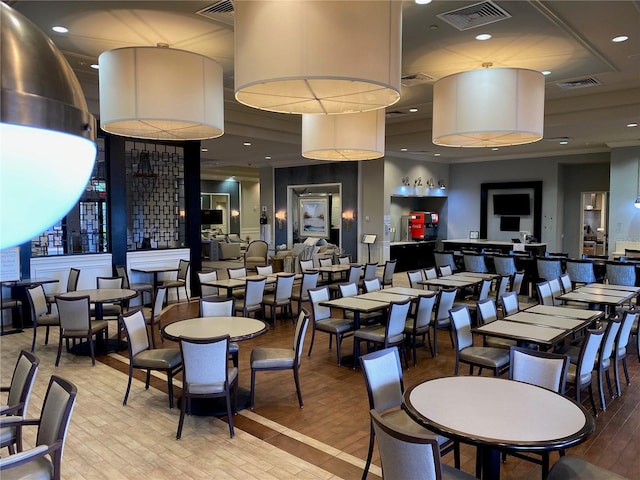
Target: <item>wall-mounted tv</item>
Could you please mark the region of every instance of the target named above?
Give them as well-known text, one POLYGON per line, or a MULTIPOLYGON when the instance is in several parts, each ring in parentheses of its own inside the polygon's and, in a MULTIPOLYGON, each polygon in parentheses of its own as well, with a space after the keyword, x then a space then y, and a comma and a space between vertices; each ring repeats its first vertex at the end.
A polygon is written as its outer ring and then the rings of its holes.
POLYGON ((510 216, 527 215, 531 215, 530 200, 530 196, 526 193, 520 193, 516 194, 493 194, 493 211, 494 215, 503 215, 510 216))
POLYGON ((213 210, 208 209, 206 210, 201 210, 201 224, 206 225, 206 224, 213 225, 219 225, 223 224, 223 214, 222 210, 215 209, 213 210))

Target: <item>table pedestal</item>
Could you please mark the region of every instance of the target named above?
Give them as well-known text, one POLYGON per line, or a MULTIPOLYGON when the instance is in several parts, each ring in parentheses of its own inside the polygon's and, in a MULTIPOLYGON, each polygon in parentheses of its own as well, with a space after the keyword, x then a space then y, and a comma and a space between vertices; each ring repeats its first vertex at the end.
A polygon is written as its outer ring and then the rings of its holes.
MULTIPOLYGON (((223 396, 218 398, 205 398, 201 399, 195 398, 191 398, 191 410, 190 414, 198 416, 207 416, 226 417, 227 413, 226 399, 223 396)), ((240 411, 250 407, 250 389, 239 387, 238 388, 236 411, 240 411)), ((178 398, 178 407, 181 408, 181 402, 183 401, 183 397, 178 398)), ((187 414, 189 414, 189 410, 187 406, 187 414)))

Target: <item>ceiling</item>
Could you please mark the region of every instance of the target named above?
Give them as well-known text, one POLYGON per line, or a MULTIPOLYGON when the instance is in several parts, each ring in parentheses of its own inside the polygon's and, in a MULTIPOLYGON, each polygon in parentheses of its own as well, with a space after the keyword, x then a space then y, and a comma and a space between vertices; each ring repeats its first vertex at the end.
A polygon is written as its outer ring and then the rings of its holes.
MULTIPOLYGON (((436 15, 478 3, 474 1, 434 1, 429 5, 417 5, 412 1, 404 1, 402 76, 418 76, 418 81, 402 88, 400 101, 387 109, 386 134, 386 155, 417 160, 453 163, 494 159, 498 160, 609 151, 611 147, 640 145, 640 127, 628 128, 627 123, 640 123, 640 1, 494 1, 508 14, 504 20, 460 31, 436 15), (497 67, 514 67, 552 71, 546 78, 544 139, 533 144, 500 148, 497 152, 487 148, 452 148, 436 146, 431 141, 432 86, 435 80, 450 74, 478 68, 487 61, 497 67), (477 41, 474 37, 482 32, 492 34, 491 40, 477 41), (627 42, 615 43, 610 40, 619 35, 629 35, 627 42), (570 83, 574 88, 563 88, 562 83, 570 83), (408 108, 417 108, 418 112, 410 113, 408 108)), ((223 66, 225 90, 225 134, 219 138, 202 142, 202 177, 238 174, 251 176, 252 167, 302 165, 311 162, 301 156, 301 117, 293 115, 269 113, 244 106, 235 101, 233 93, 234 45, 233 12, 203 16, 198 11, 221 2, 212 1, 25 1, 6 1, 49 35, 66 56, 81 82, 91 111, 97 116, 99 112, 98 72, 90 67, 104 50, 128 46, 152 46, 160 43, 212 57, 223 66), (50 28, 61 24, 70 30, 65 34, 54 33, 50 28)), ((226 0, 227 8, 234 4, 226 0)))

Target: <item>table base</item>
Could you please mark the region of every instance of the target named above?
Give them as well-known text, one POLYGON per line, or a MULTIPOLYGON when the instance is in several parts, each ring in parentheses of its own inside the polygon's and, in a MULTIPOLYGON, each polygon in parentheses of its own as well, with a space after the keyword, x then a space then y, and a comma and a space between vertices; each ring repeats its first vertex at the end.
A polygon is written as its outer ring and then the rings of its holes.
MULTIPOLYGON (((226 399, 222 396, 217 398, 205 398, 201 399, 195 398, 191 398, 191 414, 198 416, 207 416, 226 417, 227 413, 226 399)), ((250 390, 242 387, 238 387, 236 411, 240 411, 250 407, 250 390)), ((181 408, 182 396, 178 400, 178 408, 181 408)))
MULTIPOLYGON (((128 342, 116 339, 109 339, 107 342, 107 353, 113 353, 128 349, 128 342)), ((90 356, 91 354, 89 343, 85 341, 83 341, 70 348, 69 351, 74 354, 84 356, 90 356)), ((104 355, 105 349, 104 340, 100 339, 98 341, 94 341, 94 351, 95 355, 104 355)))

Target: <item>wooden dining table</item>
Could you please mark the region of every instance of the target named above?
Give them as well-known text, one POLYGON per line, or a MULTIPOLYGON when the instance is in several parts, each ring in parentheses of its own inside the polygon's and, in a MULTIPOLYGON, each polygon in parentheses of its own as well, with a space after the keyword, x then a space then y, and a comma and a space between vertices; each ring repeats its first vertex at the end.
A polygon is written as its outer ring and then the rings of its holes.
POLYGON ((589 305, 604 305, 609 313, 616 307, 629 303, 640 294, 640 287, 603 284, 589 284, 577 288, 573 290, 555 297, 561 300, 581 303, 585 303, 589 305))
MULTIPOLYGON (((225 290, 225 296, 230 299, 233 295, 233 290, 239 288, 244 288, 246 285, 246 280, 256 279, 260 279, 264 278, 266 280, 266 284, 273 284, 277 282, 278 276, 286 275, 290 275, 290 273, 284 272, 279 272, 267 275, 250 275, 233 278, 219 279, 202 282, 202 285, 214 287, 225 290)), ((300 274, 295 274, 294 280, 299 280, 303 276, 300 274)))

